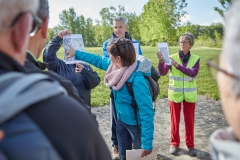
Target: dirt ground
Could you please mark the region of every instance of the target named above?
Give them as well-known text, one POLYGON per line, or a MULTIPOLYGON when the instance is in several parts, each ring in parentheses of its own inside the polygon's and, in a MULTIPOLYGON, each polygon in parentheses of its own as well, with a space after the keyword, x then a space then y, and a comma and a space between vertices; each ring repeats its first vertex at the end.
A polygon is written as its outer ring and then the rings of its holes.
MULTIPOLYGON (((158 154, 158 160, 196 160, 198 159, 211 160, 210 153, 210 142, 209 137, 216 129, 220 128, 224 128, 228 126, 226 122, 225 117, 222 110, 220 102, 201 96, 199 96, 196 107, 195 116, 195 147, 197 150, 197 156, 193 157, 189 156, 187 148, 184 141, 184 126, 183 113, 181 116, 180 132, 180 136, 181 140, 180 149, 177 156, 172 155, 168 152, 170 145, 170 119, 168 103, 168 99, 160 99, 156 101, 155 123, 154 137, 153 146, 160 146, 158 154)), ((104 106, 102 107, 96 107, 91 110, 96 114, 99 124, 99 128, 102 135, 110 150, 111 146, 111 142, 110 117, 110 111, 109 106, 104 106)))

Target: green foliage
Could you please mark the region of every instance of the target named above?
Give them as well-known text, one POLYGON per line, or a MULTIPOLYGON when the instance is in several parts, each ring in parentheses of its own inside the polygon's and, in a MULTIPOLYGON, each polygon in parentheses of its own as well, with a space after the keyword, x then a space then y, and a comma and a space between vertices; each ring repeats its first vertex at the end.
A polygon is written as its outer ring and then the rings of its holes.
POLYGON ((125 17, 128 19, 128 27, 129 25, 128 31, 134 39, 139 40, 137 41, 141 41, 140 29, 140 25, 141 21, 140 16, 137 16, 136 13, 125 13, 124 16, 125 17))
POLYGON ((56 35, 59 31, 66 29, 69 29, 72 34, 82 34, 85 46, 91 46, 95 45, 94 34, 95 36, 95 28, 94 30, 92 19, 90 18, 84 19, 86 18, 82 15, 78 16, 75 11, 74 8, 69 8, 69 10, 64 10, 60 13, 59 17, 60 21, 59 25, 53 28, 53 29, 56 35))
MULTIPOLYGON (((194 46, 191 50, 192 53, 200 56, 200 69, 197 78, 198 94, 212 98, 215 100, 219 100, 219 94, 216 81, 213 80, 211 76, 208 68, 206 64, 207 60, 214 57, 218 56, 221 51, 220 49, 204 47, 196 47, 194 46)), ((100 83, 97 87, 92 90, 91 96, 92 106, 100 106, 109 105, 109 95, 110 91, 108 87, 105 86, 103 82, 104 80, 105 71, 99 69, 92 66, 93 70, 97 72, 101 79, 100 83)), ((143 46, 141 48, 145 57, 149 58, 152 62, 154 67, 158 69, 158 59, 156 55, 157 51, 157 47, 143 46)), ((168 77, 167 75, 165 76, 161 76, 161 77, 158 82, 159 82, 160 88, 160 94, 157 98, 167 98, 168 86, 168 77)), ((102 55, 102 48, 100 47, 86 47, 85 50, 87 52, 94 53, 100 55, 102 55)), ((169 51, 171 55, 178 52, 179 48, 180 47, 169 47, 169 51)), ((59 58, 63 58, 63 48, 61 48, 58 52, 57 54, 59 58)), ((42 59, 41 56, 40 59, 42 59)))
POLYGON ((200 25, 196 25, 192 24, 188 21, 187 23, 183 24, 183 25, 178 27, 177 30, 176 37, 177 35, 177 41, 179 36, 180 37, 183 33, 187 32, 191 32, 195 37, 195 38, 199 38, 198 37, 201 31, 199 30, 201 30, 201 26, 200 25))
POLYGON ((175 41, 176 33, 176 29, 179 25, 180 21, 180 19, 186 12, 182 10, 187 6, 187 3, 183 0, 149 0, 147 4, 144 6, 144 10, 142 14, 141 15, 141 38, 144 43, 149 44, 153 44, 153 45, 160 41, 167 41, 171 44, 171 41, 175 41))
POLYGON ((47 39, 46 43, 50 43, 48 42, 51 41, 55 35, 54 30, 50 28, 49 27, 47 35, 47 39))
POLYGON ((85 39, 84 44, 86 46, 94 46, 95 44, 95 38, 94 40, 95 31, 92 20, 91 18, 87 18, 85 21, 85 28, 84 35, 85 39))
POLYGON ((102 8, 100 12, 101 20, 100 22, 99 20, 97 26, 95 26, 95 39, 98 46, 100 46, 104 43, 103 42, 110 38, 113 31, 113 21, 115 17, 119 16, 123 16, 128 19, 129 32, 134 39, 141 40, 140 33, 139 25, 140 23, 140 17, 135 14, 136 13, 131 13, 125 12, 125 10, 124 6, 119 5, 118 8, 111 6, 108 8, 102 8))
POLYGON ((223 31, 223 27, 224 27, 222 23, 214 23, 208 26, 195 25, 190 23, 191 22, 186 22, 188 23, 184 24, 177 29, 177 35, 176 39, 182 34, 186 32, 192 32, 195 38, 195 44, 198 46, 218 47, 220 47, 222 46, 223 31))
MULTIPOLYGON (((73 33, 82 34, 85 46, 102 46, 103 42, 110 38, 112 34, 113 30, 113 19, 117 16, 123 16, 127 18, 129 27, 128 31, 133 38, 137 40, 143 45, 156 46, 156 42, 167 42, 171 46, 178 46, 178 39, 180 35, 186 32, 191 32, 195 36, 197 44, 201 46, 210 46, 221 47, 221 43, 223 35, 223 24, 219 23, 214 23, 209 26, 203 26, 196 24, 192 24, 188 22, 180 26, 180 18, 186 14, 186 11, 182 10, 187 6, 186 0, 149 0, 147 4, 143 7, 143 12, 140 16, 135 13, 130 12, 126 12, 124 6, 120 5, 116 8, 112 6, 104 8, 103 7, 99 13, 102 19, 96 21, 97 24, 93 25, 93 20, 90 18, 86 18, 82 15, 78 16, 73 8, 69 8, 68 10, 63 10, 59 16, 61 22, 56 26, 48 31, 48 37, 47 42, 53 38, 60 31, 64 29, 69 29, 73 33)), ((228 1, 221 0, 221 2, 225 8, 228 8, 228 1)))
POLYGON ((233 1, 234 0, 218 0, 221 5, 222 5, 223 9, 216 7, 214 7, 214 10, 218 12, 220 16, 224 17, 224 14, 230 5, 233 1))
POLYGON ((113 29, 110 25, 109 27, 106 22, 102 22, 104 23, 101 25, 96 25, 95 28, 95 40, 97 44, 97 46, 102 46, 104 41, 105 41, 111 37, 111 34, 113 29))

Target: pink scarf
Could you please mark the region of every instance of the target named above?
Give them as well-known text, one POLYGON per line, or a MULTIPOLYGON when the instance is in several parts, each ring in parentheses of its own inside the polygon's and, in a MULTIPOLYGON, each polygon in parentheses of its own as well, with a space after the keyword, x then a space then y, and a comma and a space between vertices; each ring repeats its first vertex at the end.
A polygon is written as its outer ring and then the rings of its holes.
POLYGON ((110 65, 105 75, 104 80, 104 84, 109 87, 111 87, 115 90, 120 90, 132 73, 135 70, 136 66, 136 62, 131 65, 132 66, 127 67, 123 67, 119 68, 115 65, 111 64, 110 65))

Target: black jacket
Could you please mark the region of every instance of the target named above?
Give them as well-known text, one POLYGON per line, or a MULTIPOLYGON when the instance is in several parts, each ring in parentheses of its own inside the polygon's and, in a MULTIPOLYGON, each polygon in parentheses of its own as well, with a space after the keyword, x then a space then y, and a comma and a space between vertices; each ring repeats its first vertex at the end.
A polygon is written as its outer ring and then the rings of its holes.
MULTIPOLYGON (((96 160, 112 160, 108 149, 103 139, 100 134, 98 129, 88 112, 84 107, 71 97, 64 95, 58 95, 30 106, 22 112, 26 113, 35 123, 36 123, 52 144, 59 154, 64 160, 77 160, 81 159, 96 160)), ((0 52, 0 75, 10 71, 22 72, 26 73, 26 70, 15 61, 3 53, 0 52)), ((11 141, 11 143, 16 143, 18 142, 11 141)), ((27 141, 25 145, 27 145, 27 141)))
POLYGON ((47 67, 48 64, 47 63, 43 63, 35 60, 35 59, 31 53, 27 52, 27 55, 25 61, 24 67, 27 71, 29 73, 42 73, 48 75, 59 82, 66 90, 70 96, 71 96, 79 102, 79 103, 84 105, 85 107, 90 109, 90 107, 84 104, 84 101, 79 97, 77 89, 76 89, 70 81, 60 76, 54 72, 50 71, 44 71, 47 67))
POLYGON ((28 73, 41 73, 45 74, 49 76, 60 83, 61 86, 65 88, 68 93, 68 95, 72 97, 76 100, 90 112, 93 118, 97 125, 98 125, 97 118, 96 120, 96 115, 91 112, 91 108, 85 104, 83 100, 79 97, 78 92, 78 91, 73 85, 70 81, 60 76, 54 72, 50 71, 42 71, 46 69, 48 64, 47 63, 43 63, 35 60, 35 59, 31 53, 27 52, 27 56, 26 56, 24 68, 26 69, 28 73))
POLYGON ((91 93, 91 89, 95 88, 100 82, 100 78, 97 73, 93 71, 90 65, 85 64, 81 64, 85 66, 81 72, 82 73, 76 73, 75 70, 75 64, 67 64, 62 60, 57 57, 57 52, 60 48, 62 43, 62 39, 57 36, 52 40, 49 43, 44 50, 43 55, 43 61, 47 63, 48 63, 48 70, 55 72, 62 77, 66 78, 66 79, 70 80, 77 89, 79 93, 79 95, 84 101, 87 105, 91 106, 91 100, 90 102, 91 93))

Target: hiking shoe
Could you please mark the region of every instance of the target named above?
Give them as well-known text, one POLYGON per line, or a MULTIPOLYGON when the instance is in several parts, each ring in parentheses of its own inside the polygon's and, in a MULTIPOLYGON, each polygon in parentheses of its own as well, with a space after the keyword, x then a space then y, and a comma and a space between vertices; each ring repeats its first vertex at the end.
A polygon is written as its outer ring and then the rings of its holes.
POLYGON ((197 154, 196 150, 193 148, 189 148, 189 154, 192 156, 196 156, 197 154))
POLYGON ((118 160, 121 158, 119 156, 118 145, 114 145, 113 147, 112 145, 112 160, 118 160))
POLYGON ((178 155, 177 154, 178 147, 176 146, 171 146, 169 150, 169 153, 174 155, 178 155))

